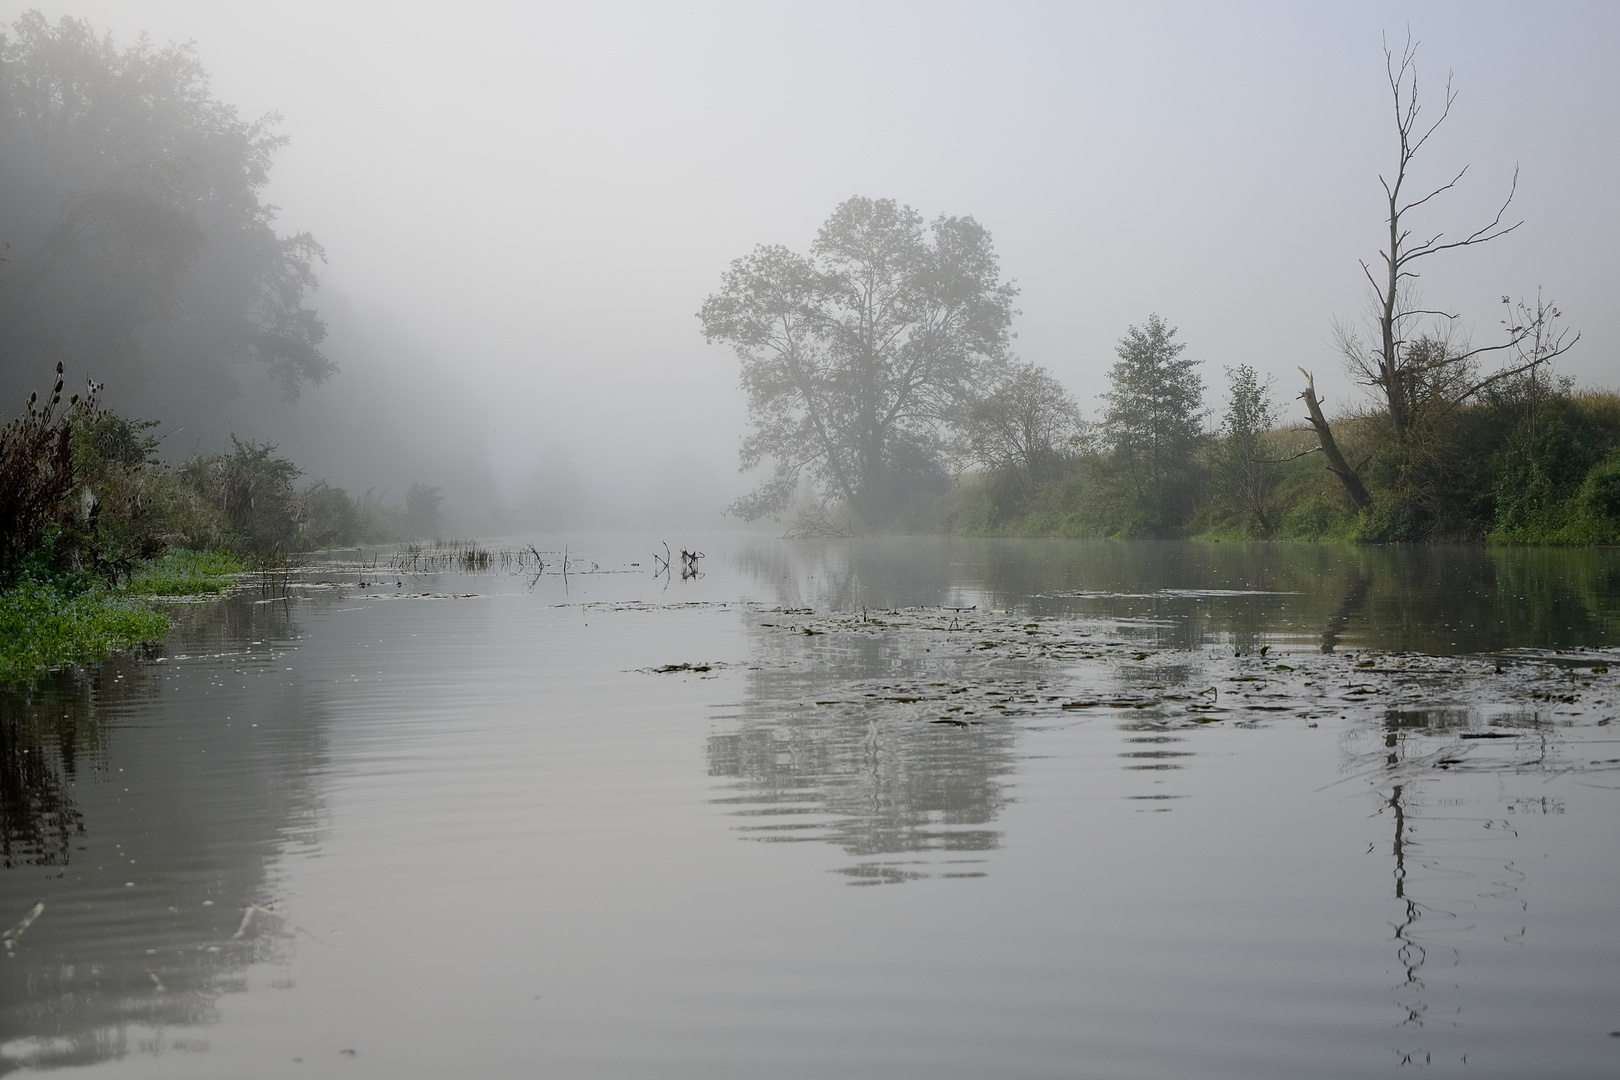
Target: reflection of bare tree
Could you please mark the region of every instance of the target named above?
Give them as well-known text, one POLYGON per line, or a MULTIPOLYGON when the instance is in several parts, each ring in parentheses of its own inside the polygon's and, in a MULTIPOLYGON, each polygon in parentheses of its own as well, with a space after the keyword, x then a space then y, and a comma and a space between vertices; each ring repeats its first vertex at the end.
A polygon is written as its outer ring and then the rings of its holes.
MULTIPOLYGON (((1524 739, 1510 737, 1498 744, 1478 730, 1479 713, 1452 703, 1433 706, 1386 708, 1377 730, 1381 736, 1379 814, 1389 813, 1392 836, 1389 846, 1395 916, 1390 923, 1398 981, 1392 988, 1399 1017, 1394 1026, 1418 1042, 1394 1048, 1399 1065, 1431 1065, 1439 1030, 1456 1026, 1462 1006, 1435 1008, 1438 1001, 1461 990, 1459 980, 1434 981, 1434 966, 1459 966, 1472 924, 1505 903, 1525 907, 1517 888, 1523 877, 1509 858, 1492 867, 1492 879, 1478 883, 1480 839, 1515 835, 1507 820, 1452 811, 1424 812, 1427 806, 1465 806, 1467 798, 1425 798, 1429 789, 1444 792, 1467 772, 1543 774, 1559 767, 1550 761, 1543 731, 1540 753, 1532 753, 1524 739), (1464 747, 1502 747, 1494 756, 1468 754, 1464 747), (1443 887, 1475 881, 1472 890, 1448 894, 1443 887), (1472 912, 1469 925, 1458 920, 1464 910, 1472 912)), ((1498 714, 1498 721, 1536 723, 1533 717, 1498 714)))
POLYGON ((1397 784, 1392 787, 1387 804, 1393 815, 1394 835, 1392 852, 1394 863, 1394 897, 1401 906, 1402 914, 1394 929, 1398 961, 1405 973, 1405 981, 1396 989, 1407 1015, 1400 1026, 1421 1026, 1428 1006, 1423 1000, 1424 983, 1420 973, 1427 959, 1427 947, 1415 938, 1417 924, 1421 917, 1421 907, 1407 892, 1406 846, 1408 829, 1404 801, 1404 785, 1397 784))
POLYGON ((998 846, 1000 834, 991 825, 1006 801, 1002 783, 1013 768, 1014 728, 999 717, 951 712, 945 704, 924 715, 928 697, 950 699, 949 684, 963 678, 962 661, 936 658, 923 648, 882 637, 808 638, 758 626, 757 653, 735 729, 708 739, 710 775, 734 779, 733 792, 721 800, 748 820, 743 829, 756 839, 775 841, 816 840, 836 844, 859 862, 844 871, 861 883, 897 881, 928 875, 930 863, 977 862, 978 854, 998 846))

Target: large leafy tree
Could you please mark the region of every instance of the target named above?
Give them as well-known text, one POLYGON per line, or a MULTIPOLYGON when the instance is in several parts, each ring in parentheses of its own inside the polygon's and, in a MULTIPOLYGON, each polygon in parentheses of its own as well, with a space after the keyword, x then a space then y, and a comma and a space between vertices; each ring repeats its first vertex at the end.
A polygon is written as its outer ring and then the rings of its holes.
POLYGON ((771 463, 770 477, 733 507, 748 519, 781 512, 791 504, 803 476, 809 476, 826 500, 844 504, 864 529, 881 527, 897 500, 921 477, 940 476, 947 443, 970 407, 1004 375, 1016 287, 1002 281, 990 234, 970 217, 939 216, 928 227, 919 213, 892 200, 856 197, 841 203, 821 228, 807 257, 780 246, 760 246, 727 269, 720 291, 706 299, 699 313, 706 339, 730 345, 739 357, 753 425, 741 449, 744 470, 771 463))
POLYGON ((326 377, 333 367, 320 350, 325 325, 305 304, 321 251, 308 234, 278 235, 272 208, 261 201, 273 154, 285 139, 274 132, 275 115, 248 122, 209 93, 206 73, 188 45, 155 46, 145 38, 124 49, 72 17, 51 25, 39 12, 28 12, 0 40, 0 237, 8 263, 0 269, 0 388, 17 393, 51 363, 64 362, 141 399, 169 391, 189 396, 193 410, 236 392, 248 367, 261 364, 289 395, 326 377))

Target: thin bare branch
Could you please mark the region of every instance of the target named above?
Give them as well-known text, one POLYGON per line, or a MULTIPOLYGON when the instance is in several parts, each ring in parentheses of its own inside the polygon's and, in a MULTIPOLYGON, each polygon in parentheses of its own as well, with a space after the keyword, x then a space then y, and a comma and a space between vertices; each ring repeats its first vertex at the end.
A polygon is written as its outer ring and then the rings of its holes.
POLYGON ((1434 190, 1427 195, 1400 208, 1399 213, 1403 214, 1420 206, 1437 196, 1454 188, 1467 172, 1470 166, 1465 165, 1453 179, 1452 181, 1434 190))
POLYGON ((1568 352, 1580 339, 1581 335, 1577 333, 1575 337, 1565 345, 1560 338, 1551 351, 1530 360, 1516 367, 1498 372, 1470 388, 1461 394, 1459 400, 1468 400, 1486 388, 1502 380, 1546 364, 1558 356, 1568 352))

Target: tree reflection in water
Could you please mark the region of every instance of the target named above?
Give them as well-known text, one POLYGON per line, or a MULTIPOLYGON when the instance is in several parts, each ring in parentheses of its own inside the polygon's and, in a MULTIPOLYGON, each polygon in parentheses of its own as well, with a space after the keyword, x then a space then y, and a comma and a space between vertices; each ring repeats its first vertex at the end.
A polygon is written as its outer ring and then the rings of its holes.
POLYGON ((314 786, 323 755, 326 710, 285 670, 284 647, 298 635, 288 604, 260 603, 250 594, 211 604, 180 607, 161 664, 137 655, 119 656, 92 669, 54 674, 29 685, 0 688, 0 834, 5 867, 0 872, 0 926, 9 926, 38 900, 46 905, 0 967, 0 1070, 85 1065, 134 1053, 195 1049, 202 1044, 182 1031, 216 1021, 218 996, 240 986, 247 965, 281 954, 287 936, 272 925, 232 940, 246 904, 271 904, 265 869, 293 833, 308 830, 318 810, 314 786))
MULTIPOLYGON (((745 567, 774 588, 783 615, 829 629, 816 637, 756 626, 757 651, 735 730, 709 740, 710 772, 737 781, 726 801, 752 819, 747 831, 762 839, 824 839, 858 860, 844 871, 864 882, 897 881, 943 869, 948 855, 994 848, 1022 722, 1016 709, 967 729, 929 729, 921 712, 954 686, 1017 679, 1029 686, 1090 684, 1128 699, 1124 769, 1180 769, 1195 756, 1190 731, 1200 719, 1264 726, 1286 718, 1338 720, 1352 766, 1376 791, 1374 813, 1387 819, 1390 884, 1395 1062, 1421 1066, 1467 1054, 1458 1034, 1475 999, 1463 971, 1489 970, 1503 944, 1523 940, 1528 919, 1515 819, 1525 813, 1563 813, 1543 785, 1568 773, 1615 767, 1615 761, 1568 761, 1586 736, 1569 728, 1606 724, 1607 653, 1578 653, 1620 644, 1620 562, 1606 552, 1180 545, 910 540, 804 545, 745 567), (891 605, 1008 609, 1041 622, 1041 635, 1060 625, 1099 631, 1079 650, 1024 648, 1028 668, 925 654, 921 640, 860 633, 860 623, 832 614, 891 605), (1106 636, 1129 638, 1156 655, 1137 665, 1095 646, 1106 636), (1220 684, 1221 717, 1194 717, 1203 689, 1220 684)), ((1015 646, 1008 622, 1001 618, 1000 646, 1015 646)))
POLYGON ((66 865, 70 860, 72 842, 84 832, 83 818, 70 792, 82 752, 94 750, 99 740, 91 697, 85 678, 77 673, 49 680, 57 685, 30 686, 19 691, 0 689, 0 866, 10 868, 22 865, 66 865))
POLYGON ((1377 753, 1382 761, 1377 783, 1377 815, 1388 817, 1394 917, 1389 921, 1397 981, 1392 987, 1402 1042, 1393 1047, 1399 1065, 1430 1065, 1448 1040, 1444 1033, 1462 1027, 1468 996, 1463 970, 1465 951, 1523 939, 1527 903, 1521 891, 1528 879, 1515 858, 1518 831, 1512 820, 1521 812, 1561 812, 1561 804, 1549 810, 1546 799, 1510 795, 1515 776, 1542 787, 1547 780, 1578 766, 1566 759, 1550 717, 1531 712, 1469 708, 1388 708, 1376 728, 1369 725, 1348 735, 1353 758, 1363 761, 1377 753), (1354 745, 1377 730, 1382 751, 1353 752, 1354 745), (1497 742, 1478 741, 1482 733, 1522 735, 1497 742), (1466 752, 1487 745, 1491 753, 1466 752), (1470 781, 1489 777, 1488 787, 1470 781))
POLYGON ((757 632, 758 661, 747 677, 747 690, 733 730, 709 737, 707 751, 710 775, 737 780, 733 793, 720 800, 751 819, 744 832, 757 839, 775 841, 819 840, 833 843, 859 861, 842 871, 861 884, 896 882, 940 873, 954 877, 980 873, 973 867, 1001 838, 991 824, 1005 803, 1004 780, 1013 770, 1014 726, 1005 718, 953 713, 941 705, 943 719, 910 715, 928 705, 918 687, 931 687, 930 697, 943 697, 963 681, 962 663, 938 658, 897 638, 795 635, 768 624, 757 632))

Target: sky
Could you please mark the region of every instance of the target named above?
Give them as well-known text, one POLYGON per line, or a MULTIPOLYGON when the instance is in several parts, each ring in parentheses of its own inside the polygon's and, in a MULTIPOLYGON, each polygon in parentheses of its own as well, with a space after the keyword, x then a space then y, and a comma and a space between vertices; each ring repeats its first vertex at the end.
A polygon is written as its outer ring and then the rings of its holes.
POLYGON ((1476 344, 1498 337, 1502 295, 1554 298, 1582 340, 1558 368, 1586 385, 1620 384, 1620 213, 1613 195, 1620 156, 1620 4, 1582 4, 500 3, 178 0, 80 0, 0 6, 7 23, 26 7, 85 17, 120 40, 193 41, 219 96, 249 116, 278 111, 286 136, 268 193, 286 230, 310 230, 327 250, 326 288, 402 324, 441 360, 456 408, 476 411, 502 489, 518 492, 537 461, 567 459, 589 484, 624 499, 653 499, 683 483, 719 504, 747 487, 735 464, 747 420, 733 355, 702 340, 695 313, 730 261, 763 242, 805 250, 831 209, 850 195, 896 198, 925 214, 970 214, 992 232, 1005 274, 1020 285, 1017 354, 1050 369, 1088 409, 1095 409, 1120 335, 1155 312, 1179 329, 1219 411, 1225 366, 1248 363, 1273 376, 1286 417, 1298 414, 1299 366, 1313 370, 1330 412, 1361 402, 1333 347, 1333 322, 1361 318, 1367 293, 1359 261, 1377 259, 1383 222, 1379 177, 1395 160, 1394 129, 1381 43, 1418 39, 1421 101, 1437 109, 1449 70, 1458 102, 1417 164, 1417 180, 1441 184, 1466 164, 1465 179, 1421 220, 1430 231, 1465 232, 1491 218, 1520 168, 1511 217, 1526 224, 1496 244, 1433 259, 1421 283, 1429 306, 1451 309, 1476 344))

